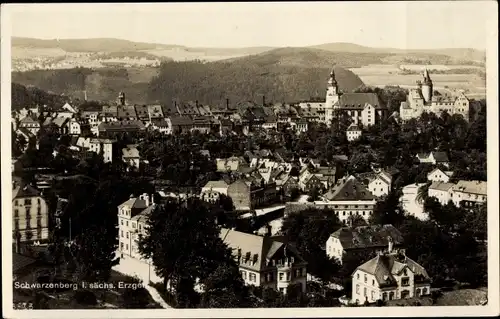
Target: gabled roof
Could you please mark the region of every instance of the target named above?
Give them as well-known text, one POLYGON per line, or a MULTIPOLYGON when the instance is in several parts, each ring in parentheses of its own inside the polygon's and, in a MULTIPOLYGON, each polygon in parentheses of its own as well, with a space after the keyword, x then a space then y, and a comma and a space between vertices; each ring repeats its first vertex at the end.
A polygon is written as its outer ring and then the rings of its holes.
POLYGON ((202 188, 210 188, 208 189, 215 188, 227 188, 229 185, 223 180, 219 180, 217 181, 210 181, 202 188))
POLYGON ((20 124, 29 124, 27 123, 31 124, 34 123, 38 124, 38 122, 35 118, 34 120, 31 116, 27 116, 23 118, 20 122, 20 124))
POLYGON ((449 161, 448 156, 446 152, 434 152, 432 153, 437 163, 438 162, 447 162, 449 161))
POLYGON ((148 112, 151 118, 163 118, 164 116, 163 111, 161 105, 149 105, 147 106, 148 112))
POLYGON ((132 105, 126 105, 122 106, 119 106, 117 109, 117 117, 122 118, 128 118, 133 117, 133 118, 137 117, 137 114, 134 106, 132 105))
POLYGON ((483 195, 487 195, 487 182, 483 181, 468 181, 460 180, 453 188, 454 191, 458 191, 466 193, 476 194, 483 195))
POLYGON ((353 176, 350 176, 349 178, 341 180, 324 196, 330 201, 339 201, 370 200, 374 200, 375 198, 367 188, 353 176))
POLYGON ((156 204, 153 204, 143 210, 138 214, 131 218, 131 220, 140 223, 144 223, 148 220, 151 213, 157 206, 156 204))
POLYGON ((345 93, 340 96, 339 100, 339 104, 341 108, 364 108, 366 104, 371 104, 374 108, 378 109, 383 108, 376 93, 345 93))
POLYGON ((193 125, 193 120, 192 122, 191 118, 184 116, 171 116, 170 119, 172 126, 189 126, 193 125))
POLYGON ((359 266, 356 270, 361 270, 374 276, 380 286, 389 286, 396 285, 396 281, 394 275, 398 274, 406 268, 413 272, 416 280, 430 280, 430 277, 424 268, 416 262, 406 256, 397 254, 385 254, 381 255, 378 255, 370 260, 359 266))
POLYGON ((241 253, 241 266, 258 272, 262 270, 266 267, 267 260, 272 258, 279 250, 286 248, 286 250, 291 252, 300 262, 304 262, 304 261, 296 249, 291 245, 284 242, 282 237, 273 236, 275 237, 264 237, 252 234, 245 233, 229 229, 221 228, 220 238, 233 250, 233 255, 237 255, 239 249, 241 253), (249 262, 245 263, 244 260, 247 253, 251 254, 249 262), (257 258, 255 263, 253 262, 255 254, 257 258))
POLYGON ((30 185, 23 185, 21 186, 17 186, 13 189, 12 194, 12 200, 19 198, 35 197, 40 196, 40 192, 36 189, 30 185))
POLYGON ((124 206, 128 206, 132 209, 143 209, 147 208, 145 200, 144 200, 137 197, 135 198, 131 198, 126 201, 118 206, 118 208, 120 208, 124 206))
POLYGON ((361 129, 355 124, 351 124, 347 129, 347 131, 361 131, 361 129))
POLYGON ((58 127, 62 127, 69 119, 64 117, 57 117, 51 122, 54 124, 58 126, 58 127))
POLYGON ((437 182, 433 182, 429 187, 429 189, 444 191, 448 191, 452 189, 455 185, 456 184, 451 183, 437 182))
POLYGON ((146 105, 135 105, 134 107, 136 114, 139 119, 149 119, 148 109, 146 105))
POLYGON ((341 243, 343 250, 381 247, 388 247, 389 239, 387 238, 391 237, 395 246, 403 245, 404 240, 400 231, 390 224, 385 225, 381 225, 361 226, 354 228, 343 227, 331 234, 331 237, 338 238, 341 243))

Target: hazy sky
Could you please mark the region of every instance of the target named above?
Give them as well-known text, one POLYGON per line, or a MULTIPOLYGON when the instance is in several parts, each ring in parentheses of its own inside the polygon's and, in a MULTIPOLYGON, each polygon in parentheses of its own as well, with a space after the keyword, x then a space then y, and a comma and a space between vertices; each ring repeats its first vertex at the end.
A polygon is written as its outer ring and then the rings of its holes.
POLYGON ((490 1, 426 2, 387 2, 315 2, 269 3, 190 3, 156 4, 83 4, 11 5, 12 36, 17 36, 49 39, 60 38, 82 38, 111 37, 136 41, 204 47, 285 46, 302 46, 334 42, 347 42, 376 47, 415 48, 439 48, 468 47, 482 49, 486 47, 486 20, 491 18, 491 10, 497 10, 496 3, 490 1))

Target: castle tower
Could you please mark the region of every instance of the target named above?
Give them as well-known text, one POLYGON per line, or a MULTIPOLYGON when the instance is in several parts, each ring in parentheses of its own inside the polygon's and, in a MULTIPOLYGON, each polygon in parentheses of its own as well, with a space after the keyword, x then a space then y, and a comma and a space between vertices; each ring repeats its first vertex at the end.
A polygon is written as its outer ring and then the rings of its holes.
POLYGON ((331 71, 327 86, 327 89, 325 105, 325 122, 329 127, 333 118, 333 112, 334 108, 336 108, 335 104, 339 101, 339 97, 338 84, 335 77, 334 66, 331 71))
POLYGON ((119 94, 117 100, 118 105, 123 106, 125 105, 125 94, 123 92, 119 92, 119 94))
POLYGON ((423 81, 421 91, 422 89, 422 93, 425 103, 430 103, 432 98, 433 86, 433 84, 428 72, 427 67, 424 71, 423 76, 423 81))

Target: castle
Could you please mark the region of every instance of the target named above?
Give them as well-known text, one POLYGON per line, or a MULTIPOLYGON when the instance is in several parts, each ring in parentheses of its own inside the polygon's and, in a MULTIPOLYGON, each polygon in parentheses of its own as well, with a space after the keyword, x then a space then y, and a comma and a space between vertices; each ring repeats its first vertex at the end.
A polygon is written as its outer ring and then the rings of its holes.
POLYGON ((410 89, 407 97, 407 101, 401 103, 400 108, 400 117, 402 121, 407 121, 411 119, 420 117, 424 112, 437 114, 439 116, 444 111, 451 115, 455 114, 459 114, 463 116, 465 120, 469 120, 469 101, 462 91, 459 91, 452 95, 449 94, 443 95, 436 91, 433 91, 433 84, 427 69, 425 69, 423 75, 423 82, 417 80, 417 88, 410 89))
POLYGON ((387 116, 388 111, 386 106, 381 103, 376 93, 340 93, 335 75, 334 67, 332 68, 328 82, 325 102, 304 102, 299 104, 301 109, 308 108, 314 108, 320 115, 321 122, 325 123, 327 126, 331 126, 332 120, 341 112, 347 114, 351 119, 351 124, 368 127, 375 124, 387 116))

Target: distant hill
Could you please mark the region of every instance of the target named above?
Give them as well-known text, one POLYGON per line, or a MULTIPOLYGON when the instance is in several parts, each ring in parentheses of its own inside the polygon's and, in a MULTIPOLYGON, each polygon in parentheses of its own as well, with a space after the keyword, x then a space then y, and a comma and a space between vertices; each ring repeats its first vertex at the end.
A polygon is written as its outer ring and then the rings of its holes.
POLYGON ((447 60, 451 63, 455 63, 473 61, 479 62, 480 61, 485 61, 486 51, 469 48, 456 48, 434 49, 410 49, 410 50, 391 48, 378 48, 368 47, 350 43, 327 43, 308 47, 310 48, 319 49, 334 52, 346 52, 359 54, 362 53, 366 54, 367 53, 391 55, 403 56, 403 55, 416 57, 421 56, 419 57, 425 56, 437 65, 440 61, 447 60))
POLYGON ((113 52, 130 51, 151 50, 159 47, 164 48, 179 47, 161 44, 135 42, 126 40, 110 38, 75 39, 55 39, 49 40, 29 38, 13 37, 10 44, 14 47, 43 48, 45 49, 50 48, 56 48, 61 49, 67 52, 113 52))
POLYGON ((370 64, 379 64, 383 63, 383 59, 388 55, 386 54, 361 53, 355 54, 347 52, 334 52, 325 50, 310 48, 302 48, 288 47, 286 48, 279 48, 258 54, 245 57, 236 58, 225 60, 229 62, 248 63, 259 65, 277 65, 288 66, 322 68, 331 68, 333 64, 346 68, 352 68, 370 64))

